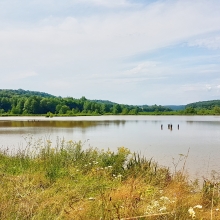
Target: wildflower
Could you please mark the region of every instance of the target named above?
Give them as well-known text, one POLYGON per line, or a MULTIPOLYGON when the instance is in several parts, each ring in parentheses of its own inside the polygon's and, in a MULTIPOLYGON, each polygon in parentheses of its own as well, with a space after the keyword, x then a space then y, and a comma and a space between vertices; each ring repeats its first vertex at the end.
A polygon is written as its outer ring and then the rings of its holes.
POLYGON ((191 206, 188 210, 190 217, 195 218, 195 212, 191 206))
POLYGON ((201 209, 202 207, 202 205, 197 205, 192 208, 196 208, 201 209))
POLYGON ((160 205, 158 201, 153 201, 152 204, 153 207, 159 207, 160 205))
POLYGON ((159 198, 161 199, 160 200, 164 202, 165 203, 170 203, 171 202, 169 198, 164 196, 163 196, 159 198))
POLYGON ((160 212, 165 212, 166 211, 166 207, 164 206, 160 208, 159 211, 160 212))

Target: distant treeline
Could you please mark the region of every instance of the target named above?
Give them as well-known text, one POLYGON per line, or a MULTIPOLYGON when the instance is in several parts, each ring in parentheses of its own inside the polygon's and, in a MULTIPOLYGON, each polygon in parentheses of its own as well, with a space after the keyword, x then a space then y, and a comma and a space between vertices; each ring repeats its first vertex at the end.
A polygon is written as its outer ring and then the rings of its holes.
POLYGON ((186 107, 201 108, 199 109, 203 108, 211 110, 212 109, 217 106, 218 107, 220 107, 220 100, 212 100, 210 101, 202 101, 188 104, 187 106, 186 104, 186 107))
POLYGON ((144 114, 150 112, 155 114, 173 111, 169 108, 155 105, 151 106, 143 105, 145 106, 139 106, 119 104, 108 101, 96 100, 89 100, 84 97, 77 99, 70 97, 63 98, 54 96, 46 93, 30 91, 20 89, 18 90, 0 90, 0 115, 45 115, 49 116, 56 115, 95 115, 112 114, 116 115, 120 114, 125 115, 131 115, 144 114))
POLYGON ((49 117, 55 115, 67 115, 71 116, 78 115, 104 115, 108 114, 115 115, 220 115, 220 100, 216 100, 199 102, 191 103, 185 106, 171 106, 151 105, 153 106, 144 105, 140 106, 120 104, 116 103, 106 100, 89 100, 84 97, 77 99, 70 97, 66 97, 64 98, 51 95, 47 93, 19 89, 19 90, 0 90, 0 115, 4 116, 11 115, 45 115, 49 117))
POLYGON ((186 114, 201 115, 220 115, 220 100, 213 100, 209 101, 203 101, 187 104, 184 111, 186 114))

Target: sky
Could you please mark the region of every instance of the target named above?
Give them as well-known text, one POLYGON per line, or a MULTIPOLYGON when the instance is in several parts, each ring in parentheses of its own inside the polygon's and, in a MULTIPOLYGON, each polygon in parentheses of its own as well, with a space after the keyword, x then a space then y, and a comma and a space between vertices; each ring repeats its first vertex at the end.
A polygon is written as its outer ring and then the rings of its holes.
POLYGON ((144 104, 151 105, 182 105, 194 102, 220 99, 220 0, 67 0, 63 1, 57 0, 0 0, 0 89, 20 89, 45 92, 56 96, 80 98, 84 96, 88 99, 108 100, 122 104, 140 105, 144 104))

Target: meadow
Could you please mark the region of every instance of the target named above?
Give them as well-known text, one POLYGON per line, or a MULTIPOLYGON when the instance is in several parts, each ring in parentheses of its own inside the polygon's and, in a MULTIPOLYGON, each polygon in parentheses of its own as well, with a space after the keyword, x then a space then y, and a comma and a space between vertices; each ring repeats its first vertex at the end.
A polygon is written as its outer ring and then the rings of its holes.
POLYGON ((196 179, 192 181, 185 169, 185 163, 187 160, 187 155, 180 155, 180 159, 184 162, 180 168, 176 162, 174 171, 171 172, 169 168, 160 166, 157 162, 147 159, 139 153, 131 152, 128 148, 121 147, 116 151, 87 148, 85 150, 82 142, 58 140, 54 144, 50 140, 44 141, 40 140, 34 143, 28 142, 26 148, 13 153, 8 149, 1 150, 0 155, 0 219, 79 219, 83 220, 88 219, 104 219, 108 220, 113 219, 150 219, 154 220, 159 219, 220 219, 219 208, 220 208, 219 181, 215 173, 213 173, 212 178, 203 180, 203 184, 201 186, 196 179))

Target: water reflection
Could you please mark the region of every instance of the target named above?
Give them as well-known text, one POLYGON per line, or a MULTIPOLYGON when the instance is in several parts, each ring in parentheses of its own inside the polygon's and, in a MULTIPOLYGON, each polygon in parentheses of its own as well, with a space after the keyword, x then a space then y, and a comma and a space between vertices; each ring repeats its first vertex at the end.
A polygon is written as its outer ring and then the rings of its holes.
MULTIPOLYGON (((123 120, 120 121, 116 120, 114 121, 0 121, 0 127, 64 127, 68 128, 73 127, 83 127, 85 128, 97 126, 109 126, 110 123, 118 126, 123 125, 127 122, 123 120)), ((136 123, 138 122, 137 120, 136 123)))
POLYGON ((84 141, 89 139, 88 146, 115 150, 119 147, 123 146, 128 148, 132 151, 140 152, 148 158, 152 157, 161 164, 173 167, 172 158, 178 158, 178 154, 186 154, 190 147, 190 152, 187 164, 194 173, 198 172, 199 174, 213 170, 220 171, 220 117, 170 116, 110 116, 103 116, 101 117, 85 117, 63 118, 54 118, 50 119, 40 118, 16 118, 13 120, 0 118, 0 143, 2 147, 17 147, 25 146, 24 137, 29 134, 33 135, 36 139, 41 138, 49 138, 53 141, 56 141, 57 137, 63 138, 67 140, 80 141, 84 141), (168 128, 168 124, 172 124, 172 130, 168 128))

